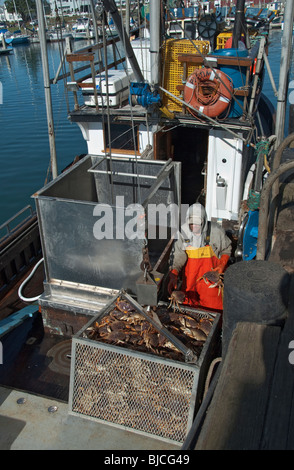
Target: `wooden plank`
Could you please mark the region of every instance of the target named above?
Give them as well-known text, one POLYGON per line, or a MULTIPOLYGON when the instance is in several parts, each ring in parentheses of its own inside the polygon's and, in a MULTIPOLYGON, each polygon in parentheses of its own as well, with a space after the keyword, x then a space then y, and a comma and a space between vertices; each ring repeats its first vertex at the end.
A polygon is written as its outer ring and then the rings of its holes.
MULTIPOLYGON (((234 57, 214 55, 210 55, 209 58, 212 58, 216 60, 218 65, 240 66, 251 67, 254 60, 254 58, 234 57)), ((196 54, 190 54, 182 54, 178 56, 178 62, 186 62, 191 63, 197 65, 202 65, 206 58, 200 55, 196 54)))
POLYGON ((95 86, 93 82, 92 83, 88 82, 86 83, 77 83, 77 85, 81 88, 87 88, 94 89, 94 85, 95 86))
POLYGON ((272 379, 273 377, 276 355, 281 329, 276 326, 269 326, 253 323, 242 322, 238 323, 229 345, 228 351, 223 363, 219 380, 202 429, 195 447, 196 450, 224 450, 259 449, 261 441, 272 379))
POLYGON ((89 61, 93 61, 94 59, 94 54, 88 53, 80 54, 75 53, 71 54, 67 54, 66 58, 67 62, 72 63, 72 62, 89 61))

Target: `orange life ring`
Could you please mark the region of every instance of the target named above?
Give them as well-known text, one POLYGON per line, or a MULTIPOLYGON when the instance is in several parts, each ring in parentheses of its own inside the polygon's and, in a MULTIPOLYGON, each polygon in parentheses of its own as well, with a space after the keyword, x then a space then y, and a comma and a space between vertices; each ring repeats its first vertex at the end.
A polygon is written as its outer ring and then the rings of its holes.
POLYGON ((188 78, 184 88, 184 101, 195 109, 194 111, 189 106, 188 108, 191 114, 197 117, 199 116, 196 110, 198 110, 209 117, 216 117, 223 113, 228 107, 231 101, 233 92, 233 83, 230 77, 220 70, 215 71, 210 68, 202 68, 200 69, 196 69, 188 78))

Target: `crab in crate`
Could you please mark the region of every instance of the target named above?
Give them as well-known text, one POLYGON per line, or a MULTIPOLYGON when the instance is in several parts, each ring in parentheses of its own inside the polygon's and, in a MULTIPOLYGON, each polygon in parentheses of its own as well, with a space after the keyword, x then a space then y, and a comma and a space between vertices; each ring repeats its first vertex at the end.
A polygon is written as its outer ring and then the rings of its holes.
POLYGON ((212 268, 211 267, 211 271, 208 271, 205 273, 199 278, 198 278, 196 282, 198 282, 203 279, 206 284, 210 286, 208 287, 211 288, 218 287, 218 296, 222 290, 224 286, 223 281, 223 276, 225 275, 218 273, 220 272, 216 271, 212 268))
POLYGON ((168 300, 170 300, 170 305, 169 303, 168 310, 171 306, 172 307, 174 312, 176 307, 178 308, 181 313, 182 311, 179 304, 182 304, 184 302, 185 298, 185 293, 182 291, 180 291, 174 290, 168 300))
POLYGON ((127 313, 134 312, 135 309, 134 308, 129 302, 120 297, 118 297, 115 303, 116 308, 121 312, 126 314, 127 313))

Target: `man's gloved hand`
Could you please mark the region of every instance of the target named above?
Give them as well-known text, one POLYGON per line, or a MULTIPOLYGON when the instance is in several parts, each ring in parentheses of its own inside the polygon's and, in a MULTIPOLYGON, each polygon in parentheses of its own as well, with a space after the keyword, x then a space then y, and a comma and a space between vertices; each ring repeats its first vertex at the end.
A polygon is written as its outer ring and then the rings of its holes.
POLYGON ((222 255, 219 261, 219 265, 215 268, 213 270, 221 274, 223 273, 226 267, 229 260, 229 255, 222 255))
POLYGON ((168 291, 169 295, 176 289, 177 289, 178 278, 178 274, 177 270, 174 269, 170 271, 169 276, 168 291))

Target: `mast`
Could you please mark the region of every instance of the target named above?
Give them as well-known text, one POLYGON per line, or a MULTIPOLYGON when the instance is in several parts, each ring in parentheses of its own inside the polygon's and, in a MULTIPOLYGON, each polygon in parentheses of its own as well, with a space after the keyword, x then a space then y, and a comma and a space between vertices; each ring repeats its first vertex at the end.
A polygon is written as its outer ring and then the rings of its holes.
POLYGON ((13 0, 14 7, 17 20, 19 28, 20 30, 20 23, 18 18, 18 14, 16 6, 15 0, 13 0))
POLYGON ((49 74, 48 58, 46 44, 45 24, 43 11, 42 0, 36 0, 37 14, 39 30, 39 36, 41 49, 41 53, 43 74, 45 95, 47 118, 50 151, 51 161, 51 165, 52 175, 53 179, 57 177, 58 173, 56 155, 55 138, 53 118, 51 94, 49 74))
POLYGON ((125 26, 127 35, 129 38, 130 28, 130 0, 126 0, 125 13, 125 26))
POLYGON ((233 33, 232 47, 236 49, 238 49, 238 43, 241 38, 242 31, 244 34, 245 32, 245 15, 244 11, 245 5, 245 0, 237 0, 236 6, 235 19, 233 33))
POLYGON ((276 140, 275 146, 276 150, 284 139, 285 116, 286 102, 288 87, 289 69, 292 52, 293 19, 294 4, 293 0, 287 0, 285 5, 284 16, 284 29, 282 38, 279 83, 277 102, 276 124, 275 129, 276 140))
POLYGON ((90 0, 90 5, 91 13, 93 24, 95 38, 95 42, 98 43, 99 41, 99 37, 97 27, 97 20, 95 10, 94 0, 90 0))
POLYGON ((159 83, 159 63, 160 41, 160 0, 150 0, 150 55, 151 77, 151 82, 153 86, 159 83))

